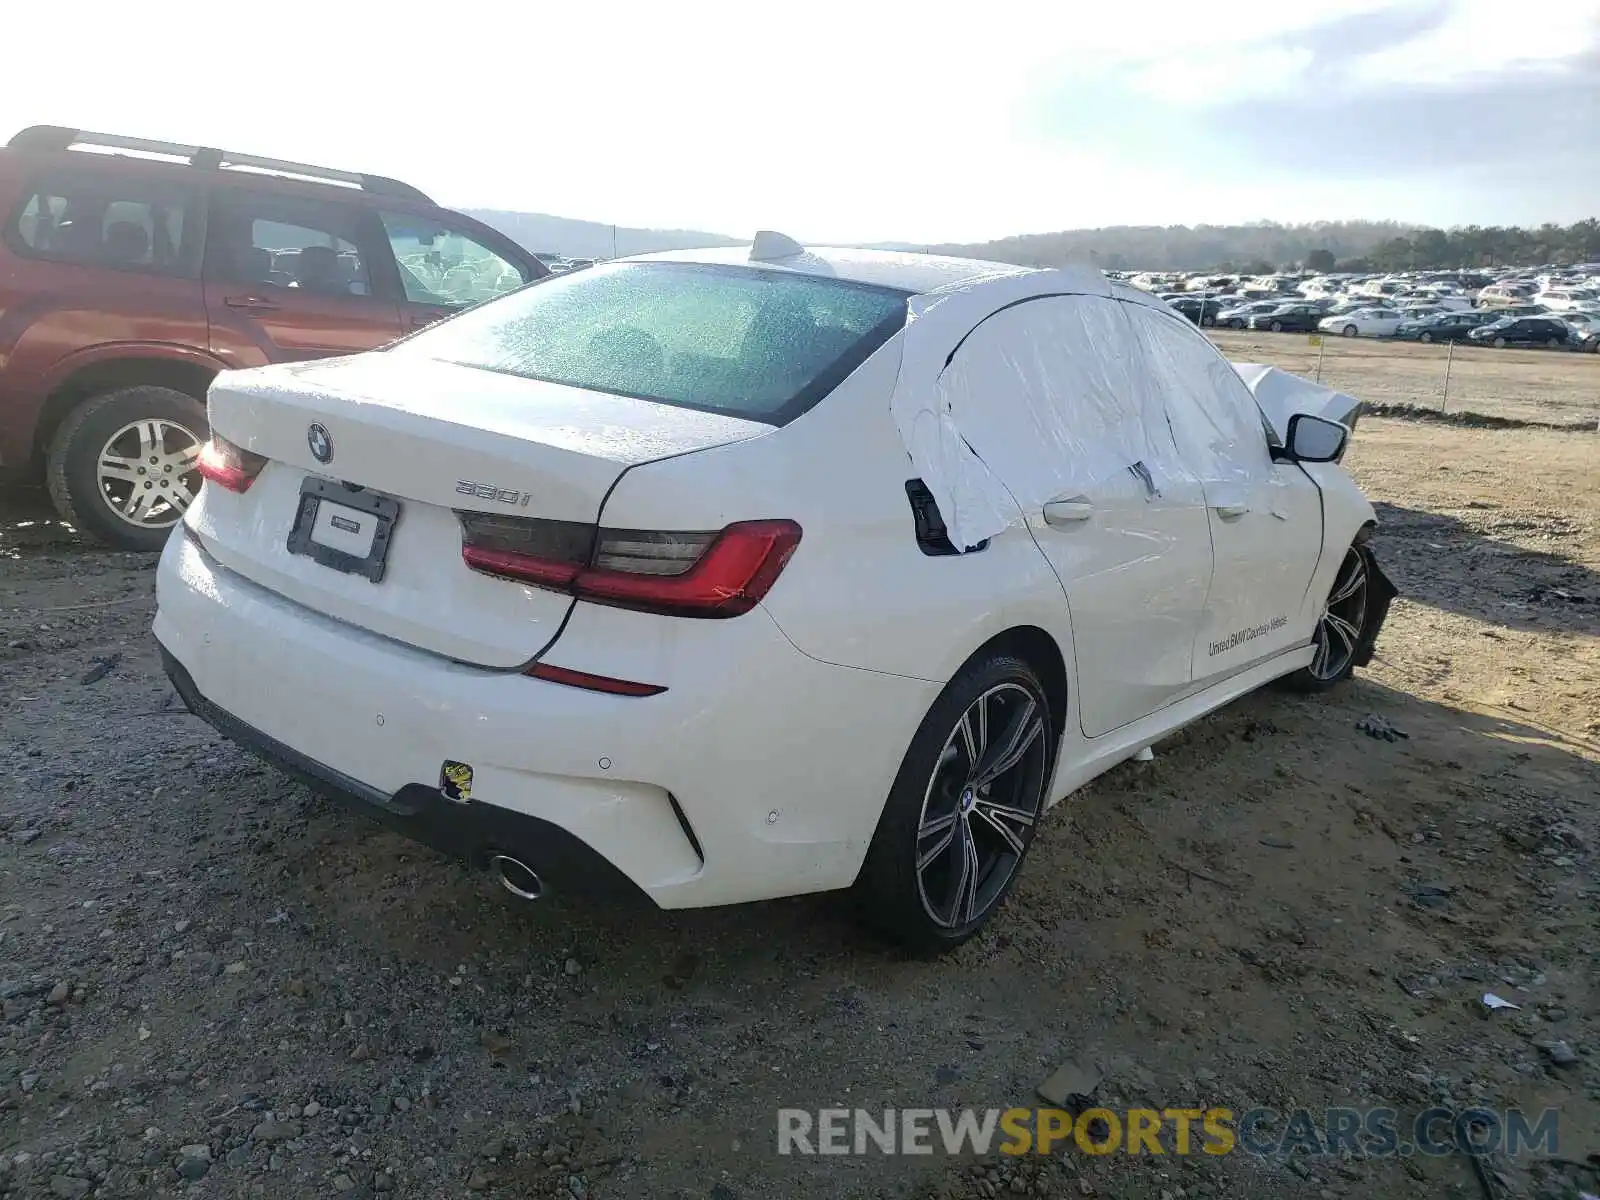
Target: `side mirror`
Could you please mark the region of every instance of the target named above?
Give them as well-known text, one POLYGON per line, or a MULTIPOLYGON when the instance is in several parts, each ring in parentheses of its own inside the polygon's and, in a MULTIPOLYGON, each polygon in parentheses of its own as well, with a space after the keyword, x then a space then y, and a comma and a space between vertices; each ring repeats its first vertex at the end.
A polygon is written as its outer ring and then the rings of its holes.
POLYGON ((1346 426, 1326 419, 1306 414, 1294 414, 1288 424, 1285 449, 1291 461, 1310 462, 1324 462, 1337 461, 1344 451, 1350 432, 1346 426))

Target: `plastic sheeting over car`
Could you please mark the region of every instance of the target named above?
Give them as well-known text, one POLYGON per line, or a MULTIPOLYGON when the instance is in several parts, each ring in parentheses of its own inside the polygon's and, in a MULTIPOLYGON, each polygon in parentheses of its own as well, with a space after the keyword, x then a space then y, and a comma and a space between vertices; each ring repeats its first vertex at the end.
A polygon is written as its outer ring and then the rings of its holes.
POLYGON ((1142 293, 1111 285, 1097 270, 1037 270, 911 298, 899 376, 890 407, 915 468, 935 498, 953 544, 968 549, 1041 511, 1047 503, 1111 485, 1134 474, 1155 491, 1176 480, 1197 480, 1218 491, 1251 484, 1271 470, 1259 413, 1243 381, 1197 330, 1142 293))
POLYGON ((1269 365, 1235 362, 1234 368, 1251 392, 1280 442, 1286 438, 1289 418, 1297 413, 1334 420, 1354 429, 1361 409, 1361 402, 1347 394, 1269 365))

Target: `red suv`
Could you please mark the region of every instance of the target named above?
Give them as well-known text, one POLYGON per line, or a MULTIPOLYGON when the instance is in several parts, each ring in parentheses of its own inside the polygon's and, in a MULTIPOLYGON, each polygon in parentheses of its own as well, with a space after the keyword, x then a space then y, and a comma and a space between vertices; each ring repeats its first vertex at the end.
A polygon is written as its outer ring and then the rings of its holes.
POLYGON ((439 207, 418 189, 391 179, 197 147, 41 125, 22 131, 0 153, 0 474, 41 476, 63 518, 76 528, 120 548, 157 550, 201 485, 194 463, 207 436, 204 400, 218 371, 371 350, 438 318, 550 274, 538 258, 480 222, 439 207))

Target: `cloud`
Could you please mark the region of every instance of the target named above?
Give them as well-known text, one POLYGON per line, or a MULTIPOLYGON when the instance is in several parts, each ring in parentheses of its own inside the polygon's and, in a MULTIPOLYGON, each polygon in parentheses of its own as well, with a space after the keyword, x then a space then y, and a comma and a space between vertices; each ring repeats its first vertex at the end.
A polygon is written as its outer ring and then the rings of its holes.
POLYGON ((1073 76, 1041 100, 1033 127, 1041 141, 1127 167, 1135 163, 1196 204, 1206 192, 1234 188, 1233 219, 1270 215, 1288 218, 1290 205, 1309 216, 1373 216, 1444 223, 1569 221, 1593 214, 1600 189, 1600 158, 1593 151, 1600 128, 1600 3, 1576 0, 1534 21, 1513 20, 1503 4, 1471 0, 1431 0, 1363 9, 1288 30, 1261 33, 1203 54, 1167 54, 1110 65, 1094 77, 1073 76))
POLYGON ((1498 61, 1490 61, 1477 41, 1474 56, 1452 57, 1449 51, 1476 22, 1451 21, 1459 11, 1438 3, 1425 10, 1366 14, 1298 35, 1293 43, 1310 56, 1301 86, 1262 104, 1227 102, 1207 115, 1234 160, 1246 159, 1276 175, 1320 174, 1347 181, 1442 175, 1510 197, 1520 195, 1572 213, 1592 204, 1600 167, 1593 152, 1600 123, 1600 20, 1593 9, 1578 9, 1576 26, 1533 45, 1500 44, 1498 61))
POLYGON ((1455 9, 1448 0, 1428 0, 1414 5, 1347 14, 1279 41, 1303 51, 1307 58, 1306 83, 1342 82, 1351 65, 1391 51, 1396 47, 1411 45, 1439 32, 1449 24, 1455 9))

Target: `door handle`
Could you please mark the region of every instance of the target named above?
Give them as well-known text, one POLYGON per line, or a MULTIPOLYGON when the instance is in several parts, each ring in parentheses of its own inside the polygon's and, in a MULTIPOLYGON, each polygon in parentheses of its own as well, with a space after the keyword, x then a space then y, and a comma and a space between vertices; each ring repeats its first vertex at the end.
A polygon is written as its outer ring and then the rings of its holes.
POLYGON ((1236 518, 1246 514, 1251 510, 1247 504, 1239 503, 1223 503, 1212 506, 1214 510, 1221 518, 1236 518))
POLYGON ((269 300, 254 296, 231 296, 224 299, 225 306, 233 308, 261 311, 276 311, 279 306, 269 300))
POLYGON ((1065 526, 1091 519, 1093 512, 1093 504, 1087 497, 1079 495, 1070 498, 1054 500, 1046 503, 1043 510, 1046 523, 1053 526, 1065 526))

